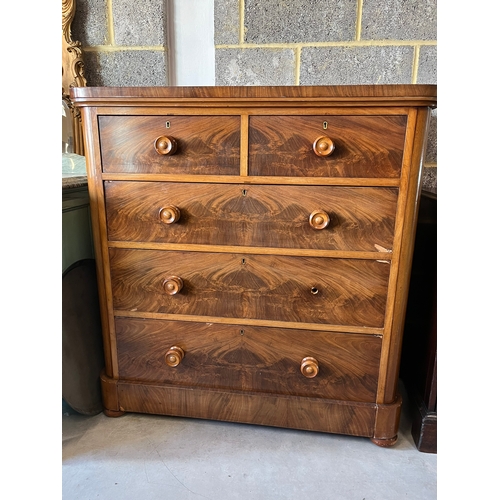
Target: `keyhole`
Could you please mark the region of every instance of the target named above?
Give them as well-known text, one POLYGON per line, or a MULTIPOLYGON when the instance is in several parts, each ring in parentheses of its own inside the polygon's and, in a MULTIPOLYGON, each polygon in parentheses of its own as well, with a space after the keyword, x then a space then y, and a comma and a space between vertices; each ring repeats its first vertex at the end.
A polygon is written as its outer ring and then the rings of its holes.
POLYGON ((246 264, 246 261, 244 257, 241 262, 243 266, 244 265, 246 264))
POLYGON ((242 195, 245 196, 247 195, 247 190, 245 189, 242 190, 242 195))
POLYGON ((314 295, 318 294, 319 293, 319 289, 316 287, 312 287, 311 289, 311 293, 314 295))
POLYGON ((242 337, 244 335, 244 331, 242 328, 239 332, 242 337))
POLYGON ((325 121, 323 123, 323 128, 325 131, 328 127, 328 123, 329 122, 325 121))
POLYGON ((169 129, 171 124, 170 125, 170 121, 166 121, 166 128, 169 129))

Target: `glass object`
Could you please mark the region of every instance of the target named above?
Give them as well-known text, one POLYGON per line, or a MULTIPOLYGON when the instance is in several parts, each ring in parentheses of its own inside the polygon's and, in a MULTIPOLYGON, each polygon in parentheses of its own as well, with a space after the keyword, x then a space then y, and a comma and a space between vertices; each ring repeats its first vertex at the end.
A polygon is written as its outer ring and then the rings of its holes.
POLYGON ((62 153, 74 153, 74 140, 73 136, 72 115, 71 111, 64 99, 62 101, 62 153))

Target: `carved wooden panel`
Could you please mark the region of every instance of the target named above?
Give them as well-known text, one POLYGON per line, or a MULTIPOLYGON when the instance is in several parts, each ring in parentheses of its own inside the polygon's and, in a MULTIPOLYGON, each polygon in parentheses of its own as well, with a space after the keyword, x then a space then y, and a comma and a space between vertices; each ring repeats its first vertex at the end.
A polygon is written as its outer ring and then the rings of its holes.
POLYGON ((71 35, 71 26, 76 10, 76 0, 62 0, 62 98, 66 103, 71 111, 73 123, 74 154, 84 155, 83 135, 80 110, 74 106, 69 95, 70 88, 75 87, 82 87, 86 86, 86 80, 84 76, 84 64, 82 56, 81 44, 77 41, 73 41, 71 35))

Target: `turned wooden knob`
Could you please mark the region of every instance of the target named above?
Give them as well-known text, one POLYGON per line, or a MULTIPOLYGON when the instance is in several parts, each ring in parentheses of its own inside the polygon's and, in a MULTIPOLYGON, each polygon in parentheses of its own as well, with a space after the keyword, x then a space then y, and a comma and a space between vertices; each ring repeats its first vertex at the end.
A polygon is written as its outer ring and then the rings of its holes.
POLYGON ((170 295, 174 295, 179 293, 182 290, 183 286, 183 281, 180 277, 174 276, 170 276, 169 278, 165 279, 163 283, 163 287, 166 293, 170 295))
POLYGON ((171 367, 175 367, 179 365, 182 360, 184 356, 184 352, 182 348, 176 346, 172 346, 167 352, 165 355, 165 361, 167 365, 171 367))
POLYGON ((321 230, 325 228, 329 225, 330 221, 330 217, 325 211, 321 210, 315 210, 310 214, 309 219, 309 224, 315 229, 321 230))
POLYGON ((321 136, 314 141, 313 146, 313 150, 315 154, 321 157, 325 157, 331 155, 335 149, 335 145, 332 139, 326 136, 321 136))
POLYGON ((174 223, 178 221, 180 217, 180 210, 176 207, 172 205, 168 206, 160 209, 159 215, 161 222, 168 224, 170 224, 174 223))
POLYGON ((319 366, 318 362, 315 358, 311 357, 305 357, 301 362, 300 370, 303 375, 308 378, 313 378, 317 376, 319 372, 319 366))
POLYGON ((154 147, 158 154, 165 155, 172 155, 176 152, 177 148, 177 142, 174 138, 165 136, 160 136, 155 140, 154 147))

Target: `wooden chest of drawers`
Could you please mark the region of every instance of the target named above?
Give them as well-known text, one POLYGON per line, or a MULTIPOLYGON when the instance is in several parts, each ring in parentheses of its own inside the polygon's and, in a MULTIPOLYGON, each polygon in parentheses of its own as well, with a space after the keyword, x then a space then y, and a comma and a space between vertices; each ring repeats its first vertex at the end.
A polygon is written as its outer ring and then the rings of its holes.
POLYGON ((72 101, 82 109, 104 338, 106 366, 101 378, 106 415, 117 416, 127 412, 142 412, 269 425, 369 437, 379 445, 390 446, 397 438, 401 400, 396 390, 429 108, 436 104, 435 85, 333 87, 73 88, 72 101))

